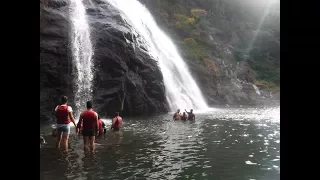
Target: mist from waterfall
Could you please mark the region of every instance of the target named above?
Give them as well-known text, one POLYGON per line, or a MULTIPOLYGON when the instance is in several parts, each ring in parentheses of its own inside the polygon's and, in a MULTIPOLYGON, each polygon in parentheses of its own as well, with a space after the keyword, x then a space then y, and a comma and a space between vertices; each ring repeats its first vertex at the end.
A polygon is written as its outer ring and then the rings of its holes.
POLYGON ((172 112, 179 108, 182 110, 191 108, 200 110, 201 109, 207 109, 208 107, 203 97, 199 88, 190 73, 186 64, 179 54, 175 46, 168 36, 158 27, 154 19, 146 7, 137 0, 105 0, 120 11, 123 18, 127 21, 132 23, 133 27, 142 38, 141 40, 145 41, 149 54, 157 60, 163 75, 166 92, 166 97, 172 112))
POLYGON ((71 31, 71 40, 72 56, 73 64, 74 90, 74 100, 75 106, 74 113, 75 117, 78 117, 80 112, 86 107, 86 101, 91 100, 92 96, 92 88, 93 72, 92 70, 93 66, 92 61, 93 51, 91 42, 90 37, 90 32, 89 25, 86 18, 86 11, 84 6, 82 0, 70 0, 70 9, 71 31))

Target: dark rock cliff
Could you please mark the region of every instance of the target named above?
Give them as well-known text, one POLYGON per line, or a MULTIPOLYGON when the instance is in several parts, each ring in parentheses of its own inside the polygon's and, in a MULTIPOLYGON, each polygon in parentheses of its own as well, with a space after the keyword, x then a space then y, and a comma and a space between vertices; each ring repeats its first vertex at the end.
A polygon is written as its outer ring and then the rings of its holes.
POLYGON ((93 46, 95 47, 94 55, 95 71, 95 76, 93 84, 94 88, 93 95, 95 104, 99 107, 97 111, 110 114, 123 108, 123 115, 140 115, 161 113, 169 111, 165 96, 165 89, 161 72, 156 61, 145 51, 143 47, 138 46, 137 39, 138 34, 136 34, 134 29, 122 18, 117 10, 103 1, 92 1, 92 4, 86 4, 89 21, 91 30, 93 46))
MULTIPOLYGON (((93 44, 94 50, 93 60, 94 64, 93 100, 96 111, 103 116, 107 114, 110 115, 117 111, 121 111, 123 115, 141 115, 161 113, 169 111, 165 96, 165 88, 163 82, 163 78, 157 64, 143 48, 137 46, 137 35, 127 22, 122 19, 118 12, 103 1, 95 0, 90 2, 85 2, 86 9, 91 32, 91 39, 93 44)), ((68 1, 62 0, 48 0, 44 5, 40 0, 40 105, 40 119, 47 120, 53 118, 53 110, 59 101, 59 97, 64 94, 69 95, 69 104, 73 107, 72 64, 72 55, 69 36, 70 24, 68 12, 69 5, 68 1)))
POLYGON ((66 94, 69 96, 70 102, 72 102, 72 80, 71 71, 72 71, 69 47, 69 26, 68 5, 67 1, 52 1, 40 1, 40 72, 40 120, 46 120, 52 118, 52 113, 59 100, 59 96, 66 94))

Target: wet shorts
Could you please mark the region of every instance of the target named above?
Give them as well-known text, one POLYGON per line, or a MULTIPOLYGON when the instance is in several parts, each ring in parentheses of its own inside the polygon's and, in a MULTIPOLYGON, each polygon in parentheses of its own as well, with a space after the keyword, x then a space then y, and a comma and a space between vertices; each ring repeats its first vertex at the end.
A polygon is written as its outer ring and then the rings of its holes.
POLYGON ((70 133, 70 124, 57 124, 56 129, 57 135, 64 134, 65 135, 69 135, 70 133))
POLYGON ((82 135, 85 136, 96 136, 96 131, 98 130, 94 129, 83 129, 82 131, 82 135))

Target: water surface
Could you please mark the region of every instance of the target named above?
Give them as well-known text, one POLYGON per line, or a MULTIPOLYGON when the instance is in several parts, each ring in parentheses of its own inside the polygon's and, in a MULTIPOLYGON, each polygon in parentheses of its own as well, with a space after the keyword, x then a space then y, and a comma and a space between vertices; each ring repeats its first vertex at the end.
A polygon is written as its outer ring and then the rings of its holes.
MULTIPOLYGON (((196 114, 196 122, 182 122, 172 121, 172 114, 151 117, 131 118, 124 118, 124 130, 118 133, 109 132, 103 137, 97 140, 96 154, 84 155, 82 147, 82 138, 72 134, 70 138, 70 150, 66 155, 54 148, 55 139, 51 137, 51 128, 48 124, 40 126, 40 132, 45 138, 48 144, 40 148, 40 178, 48 180, 78 179, 185 179, 248 180, 252 179, 261 180, 275 180, 280 178, 280 107, 272 108, 222 109, 217 109, 211 112, 196 114)), ((104 120, 110 127, 110 119, 104 120)))

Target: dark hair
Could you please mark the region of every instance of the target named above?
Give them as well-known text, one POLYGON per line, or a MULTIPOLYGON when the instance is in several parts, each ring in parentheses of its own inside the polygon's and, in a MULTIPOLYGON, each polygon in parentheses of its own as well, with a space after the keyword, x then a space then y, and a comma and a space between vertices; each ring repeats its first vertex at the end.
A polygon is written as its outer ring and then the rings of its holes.
POLYGON ((100 120, 100 116, 98 114, 98 120, 100 120))
POLYGON ((115 112, 115 116, 119 116, 119 112, 115 112))
POLYGON ((65 95, 61 96, 61 103, 63 104, 67 103, 68 100, 67 96, 63 96, 65 95))
POLYGON ((87 109, 91 109, 92 107, 92 102, 91 101, 87 101, 86 105, 87 107, 87 109))

